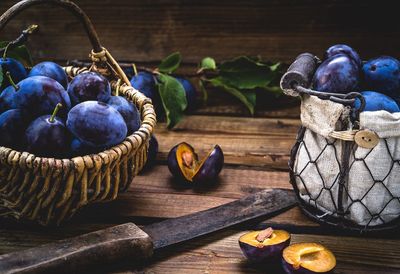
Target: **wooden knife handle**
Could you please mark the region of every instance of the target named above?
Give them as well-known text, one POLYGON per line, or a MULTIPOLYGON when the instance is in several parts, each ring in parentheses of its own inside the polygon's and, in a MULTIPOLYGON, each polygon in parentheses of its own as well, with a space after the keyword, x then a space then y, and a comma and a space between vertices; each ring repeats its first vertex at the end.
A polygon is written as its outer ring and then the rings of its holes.
POLYGON ((153 253, 153 244, 151 238, 142 230, 133 223, 127 223, 68 239, 48 244, 18 252, 11 253, 0 256, 0 273, 74 273, 81 272, 89 267, 103 265, 122 260, 142 260, 151 257, 153 253))

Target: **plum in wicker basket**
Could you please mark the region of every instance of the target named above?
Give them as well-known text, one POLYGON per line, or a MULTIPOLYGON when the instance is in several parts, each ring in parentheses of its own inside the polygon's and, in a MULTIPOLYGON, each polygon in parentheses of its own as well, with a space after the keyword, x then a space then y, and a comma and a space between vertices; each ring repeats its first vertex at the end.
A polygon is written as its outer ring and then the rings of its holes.
POLYGON ((93 49, 90 55, 93 62, 92 67, 66 67, 65 70, 68 76, 72 78, 81 73, 89 71, 99 72, 109 80, 114 93, 118 88, 119 94, 135 104, 141 114, 141 126, 137 131, 130 135, 121 143, 103 152, 70 159, 61 159, 37 157, 27 152, 18 151, 5 147, 0 147, 0 214, 23 220, 30 220, 43 225, 57 224, 70 217, 80 208, 91 203, 115 200, 119 192, 127 188, 146 162, 150 137, 156 123, 156 117, 151 100, 146 97, 131 86, 128 79, 116 61, 106 49, 102 47, 91 22, 84 12, 75 4, 67 0, 25 0, 16 4, 4 13, 0 18, 0 32, 8 22, 23 10, 39 4, 51 4, 60 6, 71 12, 82 23, 92 45, 93 49))

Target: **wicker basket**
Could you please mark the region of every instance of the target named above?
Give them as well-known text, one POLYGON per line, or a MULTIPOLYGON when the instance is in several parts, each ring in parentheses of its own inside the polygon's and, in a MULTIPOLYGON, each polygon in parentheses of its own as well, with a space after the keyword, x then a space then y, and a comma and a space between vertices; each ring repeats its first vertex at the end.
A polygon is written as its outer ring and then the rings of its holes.
POLYGON ((0 32, 12 18, 25 9, 40 4, 53 4, 63 7, 73 13, 82 22, 94 50, 89 54, 94 64, 89 68, 66 67, 65 70, 70 78, 87 71, 97 71, 109 79, 114 93, 118 89, 120 95, 133 102, 139 109, 142 121, 140 129, 125 139, 122 143, 100 153, 67 159, 41 158, 27 152, 21 152, 5 147, 0 147, 0 214, 23 220, 30 220, 42 225, 57 224, 71 217, 80 208, 90 203, 110 201, 116 199, 119 192, 127 188, 146 162, 149 143, 150 138, 156 123, 156 117, 151 100, 146 97, 132 87, 123 71, 107 50, 100 43, 96 33, 89 19, 77 5, 67 0, 25 0, 18 3, 5 12, 0 18, 0 32))
POLYGON ((300 129, 296 142, 292 150, 289 164, 290 172, 290 179, 298 199, 299 205, 306 215, 319 223, 348 232, 365 233, 371 233, 393 230, 400 228, 400 185, 399 180, 400 168, 399 149, 397 145, 400 141, 400 134, 387 133, 389 127, 400 124, 399 113, 391 114, 385 111, 377 112, 362 112, 365 106, 365 101, 361 94, 354 92, 346 94, 324 93, 309 88, 313 75, 320 61, 311 54, 301 54, 289 68, 281 81, 281 86, 285 93, 292 96, 298 96, 302 99, 301 110, 301 119, 303 125, 300 129), (360 101, 360 106, 356 109, 355 99, 360 101))

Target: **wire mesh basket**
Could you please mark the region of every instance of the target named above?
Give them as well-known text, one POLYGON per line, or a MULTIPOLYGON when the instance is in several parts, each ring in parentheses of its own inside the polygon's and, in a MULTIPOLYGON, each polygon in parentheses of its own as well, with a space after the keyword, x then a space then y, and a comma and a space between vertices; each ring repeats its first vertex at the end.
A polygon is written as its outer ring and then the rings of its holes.
POLYGON ((81 73, 92 71, 100 73, 110 81, 113 93, 118 93, 136 105, 141 115, 141 126, 137 131, 130 135, 121 143, 107 150, 97 153, 69 159, 61 159, 37 157, 27 152, 18 151, 5 147, 0 147, 0 214, 4 216, 10 216, 17 219, 33 221, 42 225, 57 224, 70 217, 80 208, 91 203, 115 200, 119 192, 125 190, 145 164, 147 160, 149 141, 156 122, 156 117, 151 100, 132 87, 128 79, 116 61, 106 49, 102 47, 91 22, 84 12, 75 4, 67 0, 24 0, 16 4, 4 13, 0 18, 0 32, 9 21, 25 9, 41 4, 50 4, 60 6, 71 12, 82 24, 93 47, 90 57, 94 63, 89 67, 66 67, 65 70, 70 79, 81 73))
POLYGON ((391 230, 399 227, 400 219, 400 113, 389 113, 385 111, 369 112, 363 112, 365 101, 361 94, 353 92, 347 94, 325 93, 309 89, 312 77, 319 63, 319 59, 311 54, 306 53, 299 56, 291 66, 281 80, 281 86, 285 93, 292 96, 301 96, 301 118, 302 124, 292 151, 289 163, 291 183, 296 193, 301 209, 307 216, 320 223, 344 230, 363 233, 386 230, 391 230), (356 109, 353 105, 357 99, 360 103, 360 107, 356 109))

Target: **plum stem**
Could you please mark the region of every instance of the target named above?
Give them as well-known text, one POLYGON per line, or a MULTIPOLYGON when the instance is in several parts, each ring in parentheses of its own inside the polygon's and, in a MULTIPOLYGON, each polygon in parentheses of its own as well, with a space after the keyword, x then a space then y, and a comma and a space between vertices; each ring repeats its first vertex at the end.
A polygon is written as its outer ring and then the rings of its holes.
POLYGON ((7 56, 8 50, 11 44, 11 42, 9 42, 5 48, 2 56, 3 60, 6 60, 7 56))
POLYGON ((8 70, 6 73, 6 76, 10 83, 14 88, 16 91, 19 90, 19 86, 15 84, 15 83, 12 78, 11 74, 8 70))
POLYGON ((138 73, 136 65, 133 63, 132 64, 133 69, 134 73, 134 75, 135 77, 138 73))
POLYGON ((58 103, 55 108, 49 120, 50 123, 53 123, 55 121, 55 117, 57 114, 60 108, 61 108, 64 106, 60 103, 58 103))

